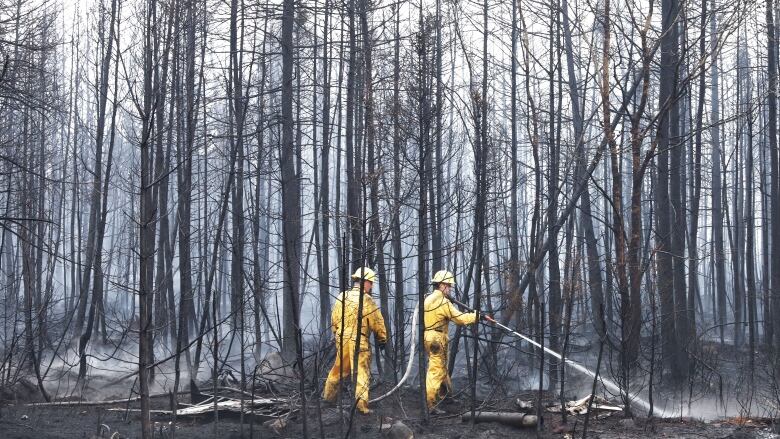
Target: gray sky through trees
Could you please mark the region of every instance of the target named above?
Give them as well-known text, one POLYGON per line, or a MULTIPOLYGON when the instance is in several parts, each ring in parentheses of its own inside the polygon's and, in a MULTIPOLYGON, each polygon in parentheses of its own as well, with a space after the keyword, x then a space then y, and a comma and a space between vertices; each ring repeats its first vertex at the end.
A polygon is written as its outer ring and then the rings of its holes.
MULTIPOLYGON (((255 367, 278 350, 303 378, 293 391, 314 405, 333 351, 330 308, 356 268, 365 265, 379 272, 373 294, 392 336, 386 354, 374 353, 374 374, 393 384, 405 371, 414 305, 429 292, 429 276, 442 268, 456 273, 456 298, 593 368, 601 345, 606 355, 600 370, 621 387, 615 398, 627 404, 631 394, 651 395, 658 407, 683 407, 681 415, 735 415, 739 404, 753 415, 777 416, 780 279, 777 259, 780 176, 777 136, 778 2, 647 0, 387 1, 45 0, 0 0, 0 390, 28 380, 46 400, 87 391, 90 381, 127 388, 137 376, 152 393, 216 385, 213 377, 229 370, 249 393, 255 367), (714 376, 723 377, 729 402, 715 405, 714 376)), ((547 386, 555 395, 591 386, 553 359, 540 360, 539 351, 486 324, 475 330, 453 330, 449 366, 470 387, 463 392, 476 402, 479 386, 508 382, 508 392, 547 386)))

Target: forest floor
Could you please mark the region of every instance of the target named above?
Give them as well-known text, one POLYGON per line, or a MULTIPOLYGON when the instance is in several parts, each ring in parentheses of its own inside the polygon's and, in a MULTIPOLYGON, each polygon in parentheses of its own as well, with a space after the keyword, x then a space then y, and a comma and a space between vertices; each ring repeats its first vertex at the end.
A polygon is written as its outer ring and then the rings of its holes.
MULTIPOLYGON (((419 410, 419 396, 415 391, 408 390, 372 406, 373 413, 369 415, 355 414, 350 428, 348 410, 342 416, 334 404, 323 403, 319 408, 313 401, 308 405, 307 424, 309 438, 331 438, 344 437, 348 429, 355 438, 387 438, 387 426, 394 421, 400 421, 413 430, 415 438, 441 439, 524 438, 582 438, 584 416, 569 416, 568 425, 562 425, 560 414, 544 412, 543 429, 538 433, 535 428, 517 428, 494 423, 479 423, 472 426, 467 422, 462 422, 460 414, 470 410, 468 398, 462 395, 444 405, 447 414, 432 416, 427 424, 421 421, 419 410), (320 431, 320 418, 324 428, 320 431)), ((55 406, 32 406, 26 401, 0 403, 0 439, 78 438, 111 437, 140 438, 140 423, 137 411, 125 413, 126 403, 98 407, 81 405, 55 406), (102 425, 102 436, 98 435, 102 425)), ((759 420, 739 419, 716 420, 707 422, 690 419, 626 419, 620 413, 604 417, 590 417, 587 437, 608 439, 660 437, 669 438, 780 438, 768 423, 759 420)), ((276 430, 247 418, 242 425, 237 417, 221 417, 216 425, 210 415, 199 418, 178 418, 175 437, 184 438, 303 438, 303 417, 299 412, 290 418, 284 427, 276 430)), ((483 410, 516 412, 515 398, 535 401, 536 393, 528 392, 504 399, 490 399, 490 403, 483 403, 483 410)), ((170 415, 154 415, 155 438, 170 438, 170 415)), ((168 397, 153 398, 153 409, 167 410, 170 403, 168 397)), ((381 385, 373 391, 376 396, 384 390, 381 385)), ((130 403, 130 408, 139 408, 138 402, 130 403)), ((546 400, 543 405, 553 405, 552 401, 546 400)))

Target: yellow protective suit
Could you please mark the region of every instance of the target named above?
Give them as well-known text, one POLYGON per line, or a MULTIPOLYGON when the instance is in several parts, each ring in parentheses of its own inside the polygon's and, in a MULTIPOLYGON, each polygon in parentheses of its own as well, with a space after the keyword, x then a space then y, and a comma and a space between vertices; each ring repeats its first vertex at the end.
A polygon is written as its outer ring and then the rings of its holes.
POLYGON ((424 340, 424 346, 428 356, 428 365, 426 377, 426 395, 427 403, 430 409, 446 395, 452 385, 447 369, 448 343, 448 332, 450 320, 459 325, 466 325, 476 323, 477 317, 476 312, 463 313, 456 309, 450 300, 440 290, 436 290, 426 297, 424 304, 424 323, 425 327, 424 340))
POLYGON ((362 413, 368 413, 368 401, 371 354, 369 334, 374 331, 378 343, 387 343, 387 334, 383 317, 379 309, 369 294, 363 294, 363 315, 361 330, 360 350, 358 356, 358 364, 353 368, 353 362, 356 345, 360 291, 359 286, 352 289, 342 293, 333 306, 331 315, 332 327, 336 344, 336 356, 334 364, 329 373, 324 387, 323 396, 325 400, 332 401, 336 398, 340 380, 348 375, 352 376, 355 389, 355 398, 357 402, 357 409, 362 413))

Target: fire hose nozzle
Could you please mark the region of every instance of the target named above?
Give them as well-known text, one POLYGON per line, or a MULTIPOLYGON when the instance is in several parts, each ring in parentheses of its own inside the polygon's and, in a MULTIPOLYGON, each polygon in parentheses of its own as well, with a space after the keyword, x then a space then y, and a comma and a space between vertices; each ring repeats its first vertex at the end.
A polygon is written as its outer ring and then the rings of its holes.
POLYGON ((485 320, 492 323, 496 323, 496 321, 488 314, 480 314, 480 317, 485 320))

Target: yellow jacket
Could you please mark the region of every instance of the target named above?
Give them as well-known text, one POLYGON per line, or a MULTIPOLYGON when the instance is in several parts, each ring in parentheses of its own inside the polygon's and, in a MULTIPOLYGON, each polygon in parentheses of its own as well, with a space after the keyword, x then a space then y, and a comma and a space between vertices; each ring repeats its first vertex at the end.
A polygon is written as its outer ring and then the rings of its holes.
MULTIPOLYGON (((350 340, 355 341, 357 337, 358 313, 360 294, 360 287, 355 287, 342 293, 332 307, 331 319, 334 336, 337 342, 342 335, 342 316, 343 318, 343 331, 344 341, 350 340)), ((370 295, 366 292, 363 297, 363 306, 361 330, 362 335, 361 342, 361 350, 368 347, 369 333, 374 332, 379 343, 386 343, 387 339, 387 334, 383 317, 379 309, 370 295)))
POLYGON ((435 290, 426 297, 424 304, 424 322, 426 331, 434 331, 441 332, 446 338, 448 329, 448 322, 451 320, 459 325, 466 325, 475 323, 477 318, 476 312, 470 312, 464 313, 459 311, 445 295, 440 290, 435 290))

